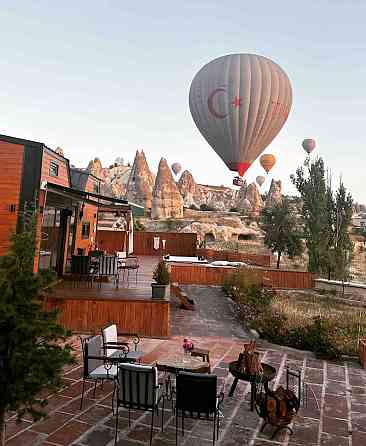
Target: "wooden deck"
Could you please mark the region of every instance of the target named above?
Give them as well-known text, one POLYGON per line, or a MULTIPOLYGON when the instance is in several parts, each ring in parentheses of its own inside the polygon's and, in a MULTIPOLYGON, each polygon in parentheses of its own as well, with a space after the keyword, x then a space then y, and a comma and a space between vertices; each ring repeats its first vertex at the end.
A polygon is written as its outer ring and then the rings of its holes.
POLYGON ((86 283, 80 283, 79 287, 75 287, 72 281, 64 281, 58 285, 46 295, 46 308, 51 309, 58 309, 60 313, 60 322, 67 328, 76 332, 98 333, 102 327, 110 323, 116 323, 120 332, 126 332, 137 333, 142 336, 157 337, 170 337, 170 302, 167 300, 151 299, 151 292, 152 272, 158 260, 156 257, 145 257, 140 259, 140 269, 137 284, 134 280, 134 275, 129 284, 121 282, 118 289, 110 282, 102 283, 100 287, 95 283, 92 287, 88 287, 86 283))

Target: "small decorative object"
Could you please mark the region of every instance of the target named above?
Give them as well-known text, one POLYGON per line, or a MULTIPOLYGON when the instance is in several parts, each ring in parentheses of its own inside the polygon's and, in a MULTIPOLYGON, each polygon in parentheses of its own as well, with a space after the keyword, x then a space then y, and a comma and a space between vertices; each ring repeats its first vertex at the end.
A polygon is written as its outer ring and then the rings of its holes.
POLYGON ((163 256, 164 260, 169 260, 170 256, 168 253, 166 256, 165 254, 164 258, 163 256))
POLYGON ((194 346, 193 342, 190 340, 186 338, 184 338, 183 343, 183 350, 185 355, 189 355, 192 350, 193 350, 194 346))
POLYGON ((242 373, 250 375, 260 375, 263 371, 259 357, 259 353, 256 350, 256 342, 251 340, 249 344, 244 344, 243 352, 239 354, 238 360, 240 369, 241 369, 242 373))
POLYGON ((153 274, 153 280, 156 282, 151 284, 152 288, 152 297, 154 298, 163 299, 169 297, 168 293, 170 281, 170 274, 168 269, 164 261, 160 261, 156 267, 153 274))

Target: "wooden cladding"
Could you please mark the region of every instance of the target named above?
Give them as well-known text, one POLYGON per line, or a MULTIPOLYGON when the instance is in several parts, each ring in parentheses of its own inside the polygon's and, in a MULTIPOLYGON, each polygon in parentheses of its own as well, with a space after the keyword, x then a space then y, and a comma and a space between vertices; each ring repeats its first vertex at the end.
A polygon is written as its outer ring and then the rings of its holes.
POLYGON ((0 163, 2 167, 0 171, 0 256, 6 254, 10 244, 10 237, 16 230, 19 208, 23 169, 24 147, 23 145, 2 141, 0 141, 0 163))
POLYGON ((229 251, 220 251, 212 249, 197 249, 197 255, 202 256, 211 261, 218 261, 243 262, 247 262, 253 264, 257 266, 270 267, 271 263, 271 256, 265 254, 261 255, 253 254, 242 253, 229 251))
POLYGON ((48 181, 52 183, 68 187, 71 187, 70 183, 69 170, 68 164, 67 160, 60 157, 47 150, 43 150, 42 164, 41 173, 41 181, 48 181), (57 176, 54 175, 56 169, 54 165, 57 165, 57 176))
POLYGON ((109 254, 113 254, 118 251, 126 251, 126 235, 127 235, 125 231, 112 231, 99 230, 97 233, 97 245, 100 250, 105 251, 109 254))
MULTIPOLYGON (((171 281, 181 284, 223 285, 225 277, 233 272, 233 268, 217 267, 211 267, 200 265, 187 265, 173 264, 171 267, 171 281)), ((313 274, 308 272, 286 271, 267 269, 258 269, 257 272, 263 272, 263 276, 269 284, 275 288, 284 289, 312 289, 314 286, 314 278, 313 274)))
POLYGON ((66 328, 76 332, 92 332, 99 333, 102 327, 111 322, 116 323, 120 332, 128 332, 137 333, 142 336, 157 337, 170 337, 170 305, 169 301, 163 302, 156 302, 149 300, 109 300, 87 299, 65 299, 47 298, 46 307, 48 310, 59 309, 59 322, 66 328))
POLYGON ((178 256, 196 256, 197 234, 193 233, 180 233, 160 232, 156 232, 134 231, 134 253, 137 255, 157 255, 168 254, 178 256), (159 250, 154 249, 154 237, 159 237, 159 250), (165 240, 165 249, 163 249, 162 240, 165 240))

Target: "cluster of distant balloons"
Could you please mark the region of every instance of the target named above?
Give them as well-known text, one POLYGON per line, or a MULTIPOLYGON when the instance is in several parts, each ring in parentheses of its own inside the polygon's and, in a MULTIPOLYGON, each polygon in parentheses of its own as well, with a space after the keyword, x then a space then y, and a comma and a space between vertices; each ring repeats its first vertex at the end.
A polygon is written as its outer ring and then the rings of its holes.
MULTIPOLYGON (((251 54, 233 54, 217 58, 207 64, 197 73, 192 82, 189 95, 189 105, 194 122, 203 136, 229 169, 238 173, 238 177, 234 178, 234 184, 241 185, 241 178, 259 156, 260 163, 267 174, 272 169, 276 162, 274 154, 261 154, 277 135, 287 120, 292 104, 292 90, 289 78, 280 66, 269 59, 262 56, 251 54)), ((305 151, 309 154, 315 149, 315 141, 311 139, 305 139, 302 144, 305 151)), ((174 163, 172 169, 174 173, 178 174, 181 168, 180 163, 174 163)), ((255 181, 261 187, 265 181, 265 176, 258 176, 255 181)))

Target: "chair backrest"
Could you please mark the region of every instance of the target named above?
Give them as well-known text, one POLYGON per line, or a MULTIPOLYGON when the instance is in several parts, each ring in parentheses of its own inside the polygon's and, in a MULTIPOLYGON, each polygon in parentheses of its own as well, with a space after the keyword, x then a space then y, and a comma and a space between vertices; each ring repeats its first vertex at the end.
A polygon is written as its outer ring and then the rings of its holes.
POLYGON ((139 265, 138 258, 134 257, 127 257, 125 262, 125 266, 128 267, 133 268, 137 268, 139 265))
POLYGON ((90 257, 94 257, 98 258, 102 256, 103 254, 103 252, 99 250, 91 250, 93 251, 89 251, 89 255, 90 257))
POLYGON ((84 275, 89 274, 90 270, 90 260, 89 256, 85 256, 81 255, 80 256, 72 255, 71 264, 71 273, 84 275))
POLYGON ((217 376, 215 375, 197 373, 183 372, 178 372, 176 380, 176 405, 177 409, 200 414, 210 414, 216 411, 217 397, 217 376))
POLYGON ((118 251, 117 250, 116 255, 118 259, 125 258, 126 258, 127 255, 125 251, 118 251))
MULTIPOLYGON (((109 343, 113 343, 118 341, 117 327, 116 324, 112 324, 102 329, 102 333, 103 345, 104 346, 109 343)), ((107 348, 109 349, 105 349, 105 354, 106 356, 110 356, 114 354, 117 350, 118 349, 111 349, 107 348)))
POLYGON ((100 258, 99 270, 99 274, 102 275, 111 276, 116 275, 117 271, 117 257, 113 256, 104 256, 100 258))
POLYGON ((103 365, 103 360, 99 359, 92 359, 89 357, 102 356, 102 336, 98 335, 88 339, 83 342, 83 352, 84 372, 84 376, 89 376, 91 372, 101 365, 103 365))
POLYGON ((119 384, 118 399, 120 404, 126 407, 145 410, 152 408, 157 404, 158 396, 158 376, 156 367, 127 363, 123 363, 118 366, 118 380, 119 384))

